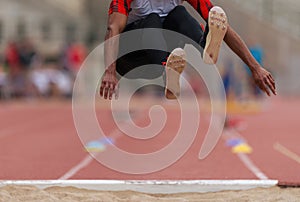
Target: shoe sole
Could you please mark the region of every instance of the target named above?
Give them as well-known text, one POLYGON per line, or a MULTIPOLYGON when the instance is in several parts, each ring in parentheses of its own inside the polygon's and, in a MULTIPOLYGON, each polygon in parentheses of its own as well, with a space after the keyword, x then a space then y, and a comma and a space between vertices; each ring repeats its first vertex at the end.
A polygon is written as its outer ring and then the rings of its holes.
POLYGON ((166 65, 166 82, 165 95, 167 99, 178 99, 176 98, 180 96, 180 76, 181 74, 184 70, 186 66, 186 55, 184 50, 180 48, 176 48, 176 49, 172 51, 172 52, 168 58, 166 65))
POLYGON ((209 31, 208 36, 207 34, 206 45, 203 54, 203 59, 206 64, 216 64, 218 59, 220 48, 228 28, 228 20, 226 14, 223 9, 217 6, 215 6, 210 10, 209 15, 208 21, 209 31))

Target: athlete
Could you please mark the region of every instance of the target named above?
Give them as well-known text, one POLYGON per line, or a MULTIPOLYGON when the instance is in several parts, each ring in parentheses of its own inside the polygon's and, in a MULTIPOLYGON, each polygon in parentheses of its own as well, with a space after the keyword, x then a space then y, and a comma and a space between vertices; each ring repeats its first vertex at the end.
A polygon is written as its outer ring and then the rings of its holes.
MULTIPOLYGON (((245 63, 249 67, 256 85, 270 97, 271 92, 276 95, 276 91, 275 82, 271 74, 260 65, 251 54, 241 37, 232 29, 228 23, 227 17, 222 8, 215 6, 208 0, 186 0, 201 16, 206 22, 206 27, 201 26, 188 12, 182 4, 184 0, 114 0, 110 3, 106 40, 125 32, 148 28, 152 28, 165 29, 177 32, 188 37, 197 43, 204 49, 203 54, 203 59, 206 64, 215 64, 217 61, 221 44, 223 40, 245 63)), ((179 95, 180 90, 179 81, 179 76, 186 66, 185 55, 184 51, 180 48, 175 47, 171 54, 162 51, 154 50, 143 50, 133 52, 121 57, 110 65, 113 58, 117 58, 119 48, 121 48, 125 41, 119 40, 111 40, 111 42, 105 44, 105 61, 106 69, 102 79, 100 90, 100 96, 111 100, 113 96, 118 97, 118 75, 125 76, 129 72, 139 66, 149 64, 162 64, 159 69, 149 66, 141 71, 136 75, 139 79, 164 75, 166 86, 165 94, 168 99, 176 99, 179 95)), ((169 46, 166 41, 162 32, 151 32, 151 34, 145 31, 133 42, 141 45, 141 50, 144 43, 155 43, 161 46, 169 46)))

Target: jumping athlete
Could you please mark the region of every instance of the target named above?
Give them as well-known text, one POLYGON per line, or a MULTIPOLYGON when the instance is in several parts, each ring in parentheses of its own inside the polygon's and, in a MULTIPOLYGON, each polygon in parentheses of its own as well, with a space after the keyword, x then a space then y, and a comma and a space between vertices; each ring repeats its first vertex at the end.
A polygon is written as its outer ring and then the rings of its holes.
MULTIPOLYGON (((232 29, 228 23, 226 15, 222 8, 215 6, 208 0, 186 0, 201 16, 207 23, 205 29, 190 15, 184 6, 182 6, 183 0, 114 0, 110 3, 106 40, 125 32, 135 30, 150 28, 164 29, 174 31, 186 36, 197 43, 204 49, 203 54, 203 59, 206 64, 215 64, 217 61, 221 44, 223 40, 245 63, 251 71, 254 80, 257 86, 269 96, 271 92, 276 95, 276 91, 275 82, 271 74, 260 65, 251 54, 241 37, 232 29)), ((156 50, 143 50, 133 52, 119 58, 109 66, 109 62, 118 55, 118 50, 123 46, 122 38, 105 44, 105 61, 106 69, 102 79, 100 90, 100 95, 106 99, 112 99, 113 95, 118 96, 118 78, 117 74, 124 76, 133 69, 142 65, 151 64, 163 64, 160 69, 155 68, 145 69, 137 77, 146 79, 149 75, 157 77, 165 74, 166 82, 165 92, 168 99, 176 99, 180 92, 179 77, 186 65, 185 54, 181 48, 174 47, 174 51, 169 55, 165 52, 156 50)), ((162 32, 157 32, 150 34, 146 32, 142 32, 141 36, 136 39, 135 43, 143 44, 151 42, 161 45, 166 43, 162 32)))

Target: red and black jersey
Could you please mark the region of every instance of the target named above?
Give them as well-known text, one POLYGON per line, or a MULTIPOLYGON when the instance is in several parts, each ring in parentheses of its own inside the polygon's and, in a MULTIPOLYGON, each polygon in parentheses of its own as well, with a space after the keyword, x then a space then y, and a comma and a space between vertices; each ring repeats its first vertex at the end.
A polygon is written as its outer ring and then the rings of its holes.
MULTIPOLYGON (((144 16, 145 16, 151 13, 151 8, 153 12, 158 12, 163 9, 160 8, 156 10, 155 4, 160 6, 163 2, 164 7, 170 7, 170 9, 167 8, 162 10, 166 10, 169 11, 176 6, 182 4, 183 0, 112 0, 109 10, 109 14, 116 12, 121 13, 127 16, 129 15, 131 8, 131 3, 135 4, 134 8, 137 10, 139 9, 142 11, 138 12, 140 16, 144 14, 144 16), (145 8, 145 5, 147 5, 147 3, 152 5, 148 7, 150 8, 145 8), (138 6, 141 5, 140 7, 138 6)), ((209 10, 213 7, 212 3, 208 0, 185 0, 186 1, 195 9, 196 9, 205 21, 209 20, 208 19, 209 10)), ((163 13, 157 13, 164 17, 166 13, 161 12, 163 13)))
POLYGON ((131 2, 134 0, 112 0, 111 5, 110 3, 109 14, 112 14, 114 12, 122 13, 123 14, 127 16, 128 16, 130 8, 131 2))

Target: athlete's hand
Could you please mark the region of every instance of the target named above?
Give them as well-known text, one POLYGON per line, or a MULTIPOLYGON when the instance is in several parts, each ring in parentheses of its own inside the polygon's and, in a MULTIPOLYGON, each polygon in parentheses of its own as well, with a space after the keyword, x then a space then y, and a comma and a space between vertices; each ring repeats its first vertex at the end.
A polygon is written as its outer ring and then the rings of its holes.
POLYGON ((115 95, 115 99, 118 99, 118 79, 117 79, 115 71, 112 71, 106 70, 102 78, 102 80, 100 88, 100 96, 105 98, 106 99, 112 100, 113 95, 115 95))
POLYGON ((252 72, 253 76, 253 78, 257 86, 269 96, 271 96, 271 92, 275 95, 277 95, 275 83, 275 81, 272 76, 271 73, 264 69, 264 68, 261 67, 256 70, 252 72))

